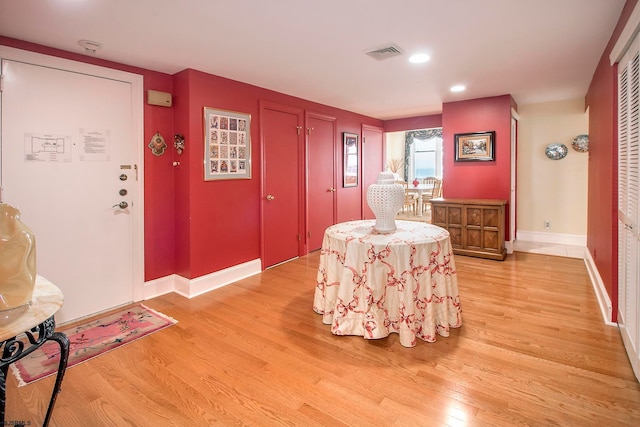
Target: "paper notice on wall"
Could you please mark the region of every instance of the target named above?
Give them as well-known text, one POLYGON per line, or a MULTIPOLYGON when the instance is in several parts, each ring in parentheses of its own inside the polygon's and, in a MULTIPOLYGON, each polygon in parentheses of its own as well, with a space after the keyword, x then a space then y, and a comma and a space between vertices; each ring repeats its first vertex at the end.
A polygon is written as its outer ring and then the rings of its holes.
POLYGON ((56 135, 50 134, 41 134, 27 133, 24 140, 25 148, 25 161, 67 162, 72 162, 72 140, 71 136, 56 135))
POLYGON ((80 129, 80 153, 79 157, 80 161, 109 161, 111 152, 110 141, 110 130, 80 129))

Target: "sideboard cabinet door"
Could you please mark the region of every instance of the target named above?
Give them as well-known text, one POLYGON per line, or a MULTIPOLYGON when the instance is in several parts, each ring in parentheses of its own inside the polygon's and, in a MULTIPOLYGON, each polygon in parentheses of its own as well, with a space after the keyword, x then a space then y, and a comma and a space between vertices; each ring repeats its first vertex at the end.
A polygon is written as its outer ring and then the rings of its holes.
POLYGON ((454 249, 461 249, 463 246, 463 207, 458 204, 440 204, 432 206, 432 224, 439 226, 449 231, 451 244, 454 249))
POLYGON ((453 248, 455 254, 474 256, 499 260, 504 260, 506 256, 506 251, 504 243, 504 215, 506 200, 478 199, 440 199, 431 200, 432 218, 432 224, 442 227, 449 231, 453 248))

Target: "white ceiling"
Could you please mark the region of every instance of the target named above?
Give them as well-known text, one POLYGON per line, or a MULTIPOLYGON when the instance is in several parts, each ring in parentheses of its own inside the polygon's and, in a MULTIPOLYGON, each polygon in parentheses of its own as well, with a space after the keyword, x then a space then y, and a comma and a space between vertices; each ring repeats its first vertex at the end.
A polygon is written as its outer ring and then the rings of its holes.
POLYGON ((381 119, 417 116, 441 112, 443 102, 511 94, 519 105, 583 97, 626 0, 179 0, 0 0, 0 35, 75 52, 85 52, 76 42, 84 38, 104 44, 97 57, 171 74, 190 68, 381 119), (403 55, 380 61, 371 58, 364 53, 391 43, 403 49, 403 55), (409 64, 408 57, 413 52, 427 52, 432 60, 422 65, 409 64), (468 90, 458 94, 448 91, 453 84, 465 84, 468 90))

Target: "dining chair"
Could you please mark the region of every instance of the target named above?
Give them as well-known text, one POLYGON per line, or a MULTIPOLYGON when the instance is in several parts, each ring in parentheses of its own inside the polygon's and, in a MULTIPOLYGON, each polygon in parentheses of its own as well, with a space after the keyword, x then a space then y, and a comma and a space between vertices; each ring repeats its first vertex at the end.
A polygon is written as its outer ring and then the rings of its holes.
POLYGON ((433 187, 436 181, 440 180, 436 177, 430 176, 432 177, 427 177, 423 179, 423 184, 433 187))
POLYGON ((403 206, 402 211, 403 213, 407 213, 411 212, 412 215, 416 215, 417 205, 417 200, 416 195, 412 192, 408 191, 408 189, 405 189, 405 197, 403 206))
MULTIPOLYGON (((424 192, 421 199, 420 203, 422 203, 422 208, 423 212, 430 209, 431 204, 430 203, 430 199, 437 198, 441 197, 442 191, 442 180, 437 178, 432 178, 434 179, 432 188, 431 192, 424 192)), ((428 177, 424 180, 429 179, 428 177)))

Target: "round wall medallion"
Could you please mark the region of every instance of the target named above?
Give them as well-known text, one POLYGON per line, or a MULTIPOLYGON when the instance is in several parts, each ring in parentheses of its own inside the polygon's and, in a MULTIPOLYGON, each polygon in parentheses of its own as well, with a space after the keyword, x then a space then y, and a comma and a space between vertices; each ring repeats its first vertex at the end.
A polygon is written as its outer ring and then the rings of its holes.
POLYGON ((587 152, 589 148, 589 136, 585 134, 582 134, 577 136, 573 139, 572 144, 573 149, 574 149, 579 152, 587 152))
POLYGON ((548 158, 554 160, 558 160, 562 159, 566 156, 568 152, 568 148, 565 144, 557 143, 553 143, 546 146, 545 153, 548 158))

